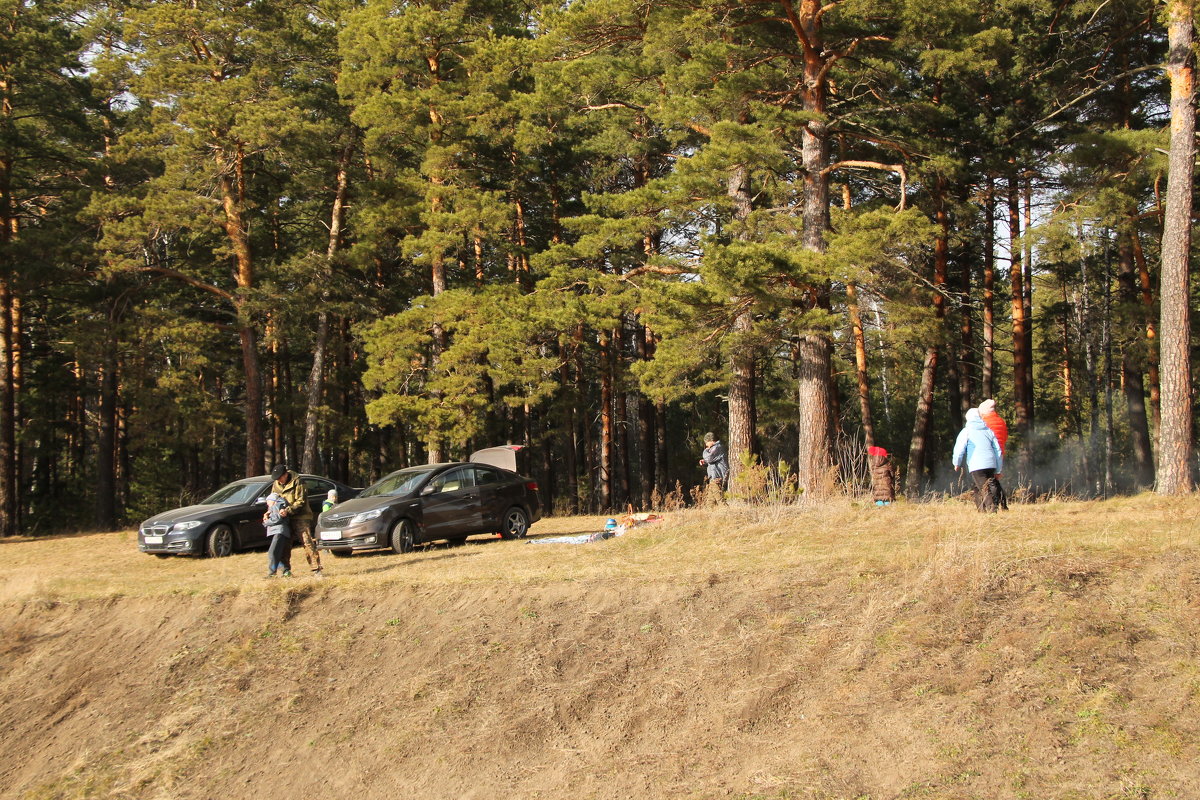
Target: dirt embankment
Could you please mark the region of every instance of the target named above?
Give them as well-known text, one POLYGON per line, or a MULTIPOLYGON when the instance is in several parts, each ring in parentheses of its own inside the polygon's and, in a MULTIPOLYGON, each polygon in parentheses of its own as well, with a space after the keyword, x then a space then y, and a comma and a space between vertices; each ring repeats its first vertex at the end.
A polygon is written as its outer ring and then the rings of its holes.
POLYGON ((409 797, 430 798, 1123 798, 1200 797, 1197 643, 1200 639, 1200 556, 1191 550, 1130 557, 1066 555, 981 563, 950 554, 890 572, 849 572, 802 565, 766 572, 627 578, 617 577, 435 586, 398 582, 372 587, 300 581, 189 595, 9 603, 0 626, 0 795, 25 798, 409 797))

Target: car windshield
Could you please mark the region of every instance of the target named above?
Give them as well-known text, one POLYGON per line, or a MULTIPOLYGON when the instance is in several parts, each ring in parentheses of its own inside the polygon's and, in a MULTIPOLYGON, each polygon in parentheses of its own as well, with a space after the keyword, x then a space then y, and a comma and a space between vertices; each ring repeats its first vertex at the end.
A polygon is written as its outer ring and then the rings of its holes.
POLYGON ((202 504, 226 504, 230 505, 245 504, 252 502, 265 487, 267 482, 259 481, 255 482, 243 481, 229 484, 202 501, 202 504))
POLYGON ((417 467, 404 469, 390 474, 368 487, 358 497, 391 496, 401 496, 413 492, 417 486, 422 481, 436 469, 431 467, 417 467))

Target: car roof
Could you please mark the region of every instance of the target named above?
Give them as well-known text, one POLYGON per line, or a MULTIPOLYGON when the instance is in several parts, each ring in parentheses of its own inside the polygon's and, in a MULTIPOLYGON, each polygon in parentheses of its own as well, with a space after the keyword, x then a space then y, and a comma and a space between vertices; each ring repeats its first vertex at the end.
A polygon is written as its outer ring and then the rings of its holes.
POLYGON ((441 462, 417 465, 411 465, 407 467, 403 467, 386 474, 393 474, 405 470, 412 470, 423 469, 432 471, 439 470, 443 471, 448 469, 466 466, 483 467, 506 473, 517 475, 517 473, 495 465, 476 462, 464 461, 456 461, 454 462, 441 462))
MULTIPOLYGON (((234 480, 222 486, 227 486, 235 484, 250 484, 260 482, 271 484, 273 480, 270 475, 258 475, 234 480)), ((302 479, 307 478, 313 478, 328 482, 336 486, 351 489, 350 485, 325 476, 315 475, 307 473, 297 473, 302 479)))
MULTIPOLYGON (((254 476, 233 480, 232 483, 248 481, 273 480, 269 474, 254 476)), ((340 483, 334 479, 324 476, 307 473, 296 473, 302 478, 316 478, 329 481, 335 483, 340 483)))
POLYGON ((455 462, 442 462, 435 464, 421 465, 428 467, 440 467, 444 468, 465 466, 484 467, 495 469, 502 472, 513 472, 497 465, 476 462, 464 461, 457 461, 455 462))

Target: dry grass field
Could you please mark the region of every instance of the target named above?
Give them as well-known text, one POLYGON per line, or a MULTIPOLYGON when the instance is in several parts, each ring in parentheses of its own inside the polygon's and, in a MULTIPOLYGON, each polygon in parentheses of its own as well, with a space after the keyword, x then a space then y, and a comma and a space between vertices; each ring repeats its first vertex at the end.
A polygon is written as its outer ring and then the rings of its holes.
MULTIPOLYGON (((678 512, 612 540, 576 546, 479 539, 460 547, 330 559, 323 582, 304 576, 299 550, 295 580, 263 580, 263 552, 216 560, 156 559, 137 553, 132 532, 2 541, 0 549, 0 796, 18 798, 236 798, 301 796, 339 798, 704 798, 844 800, 907 798, 1200 798, 1200 498, 1145 497, 1015 506, 1006 514, 982 516, 960 503, 876 507, 847 500, 820 506, 745 506, 678 512)), ((597 530, 602 517, 546 519, 532 528, 533 537, 597 530)))

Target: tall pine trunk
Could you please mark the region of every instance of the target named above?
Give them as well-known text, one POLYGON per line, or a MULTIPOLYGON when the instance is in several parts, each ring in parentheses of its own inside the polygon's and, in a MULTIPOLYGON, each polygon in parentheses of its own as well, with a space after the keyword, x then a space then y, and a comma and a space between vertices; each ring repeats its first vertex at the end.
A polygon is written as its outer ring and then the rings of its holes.
POLYGON ((961 416, 965 418, 966 412, 974 406, 972 356, 974 340, 974 332, 971 311, 972 270, 970 256, 964 256, 960 273, 959 292, 964 301, 960 309, 959 338, 957 364, 958 386, 961 416))
POLYGON ((1154 306, 1153 283, 1137 229, 1133 227, 1130 233, 1141 292, 1141 299, 1145 321, 1145 333, 1147 356, 1147 377, 1150 406, 1150 421, 1153 443, 1153 434, 1161 429, 1161 416, 1159 365, 1159 353, 1157 341, 1158 323, 1154 316, 1154 306))
MULTIPOLYGON (((9 536, 18 533, 19 520, 18 483, 19 461, 16 438, 18 369, 20 330, 17 322, 19 297, 16 286, 16 269, 11 260, 13 251, 12 245, 17 233, 12 181, 13 160, 6 155, 0 163, 0 243, 4 248, 0 261, 0 381, 0 536, 9 536)), ((12 115, 10 96, 12 87, 5 79, 0 85, 0 90, 3 94, 0 111, 7 118, 12 115)))
POLYGON ((1192 415, 1190 361, 1189 259, 1195 142, 1194 68, 1192 62, 1194 0, 1170 0, 1168 7, 1169 50, 1165 66, 1171 89, 1170 99, 1171 116, 1167 190, 1161 250, 1160 331, 1161 426, 1159 432, 1158 493, 1163 494, 1181 494, 1191 490, 1192 415))
MULTIPOLYGON (((436 298, 447 290, 446 254, 440 245, 433 245, 430 254, 431 295, 436 298)), ((447 181, 441 166, 433 166, 428 177, 430 221, 437 220, 443 211, 443 189, 447 181)), ((436 374, 442 353, 449 347, 446 332, 438 320, 433 320, 430 365, 430 375, 436 374)), ((426 437, 428 463, 440 463, 446 459, 445 444, 439 431, 429 431, 426 437)), ((430 123, 429 145, 437 147, 441 140, 444 121, 440 110, 431 106, 428 111, 430 123)), ((427 62, 434 84, 441 83, 441 64, 439 54, 427 55, 427 62)), ((441 399, 440 393, 435 392, 431 394, 436 401, 441 399)))
MULTIPOLYGON (((728 394, 728 416, 729 430, 728 441, 729 485, 736 485, 743 463, 753 451, 755 428, 753 393, 754 389, 754 356, 748 340, 753 324, 750 308, 752 300, 746 297, 734 297, 729 300, 734 307, 733 340, 730 357, 730 382, 728 394)), ((749 170, 743 165, 736 165, 731 169, 727 179, 727 194, 734 201, 734 221, 743 222, 750 214, 752 209, 749 170)))
POLYGON ((578 450, 578 440, 576 415, 577 397, 573 396, 570 368, 570 355, 574 344, 565 344, 561 340, 559 344, 560 358, 559 368, 560 386, 560 400, 563 416, 562 428, 560 434, 560 445, 563 451, 566 486, 566 511, 572 514, 579 513, 578 472, 577 456, 578 450))
MULTIPOLYGON (((1061 360, 1060 367, 1063 390, 1063 410, 1069 421, 1077 419, 1077 406, 1075 397, 1074 374, 1072 362, 1071 325, 1071 306, 1068 291, 1068 284, 1065 278, 1061 281, 1062 303, 1062 310, 1060 320, 1062 342, 1060 352, 1061 360)), ((1083 430, 1080 423, 1077 427, 1079 431, 1083 430)))
MULTIPOLYGON (((935 342, 926 349, 914 418, 914 422, 909 452, 906 479, 906 491, 913 499, 921 494, 923 481, 939 355, 939 345, 935 342)), ((941 325, 945 317, 945 292, 948 266, 949 230, 949 216, 945 206, 945 186, 940 178, 937 182, 937 207, 935 213, 937 231, 934 246, 934 283, 936 288, 933 298, 935 316, 939 324, 938 337, 942 334, 941 325)))
POLYGON ((614 507, 622 509, 631 501, 631 454, 627 396, 624 385, 624 333, 623 314, 618 319, 618 323, 612 332, 612 346, 610 350, 611 366, 613 377, 614 453, 614 465, 617 488, 614 507))
POLYGON ((615 497, 614 486, 614 451, 613 390, 612 360, 610 355, 611 345, 608 331, 600 331, 599 336, 599 369, 601 382, 600 405, 601 436, 599 458, 599 499, 601 509, 606 511, 612 509, 615 497))
POLYGON ((224 218, 224 228, 234 256, 236 282, 239 292, 235 301, 245 384, 244 409, 245 419, 246 453, 244 468, 246 476, 258 475, 265 467, 262 382, 258 354, 258 336, 244 297, 254 286, 254 269, 249 237, 243 207, 243 156, 239 147, 233 156, 229 157, 218 150, 217 159, 221 177, 219 181, 224 218))
MULTIPOLYGON (((803 57, 804 83, 801 98, 803 110, 813 116, 804 126, 801 138, 801 164, 804 176, 802 245, 807 250, 820 253, 825 251, 825 234, 829 221, 829 180, 828 173, 830 146, 826 114, 830 59, 834 57, 824 46, 822 31, 822 9, 819 0, 800 0, 798 9, 791 0, 781 0, 782 7, 800 46, 803 57)), ((798 483, 807 491, 819 495, 831 489, 833 460, 832 421, 830 417, 832 337, 828 331, 818 330, 799 335, 796 348, 798 384, 798 483)), ((813 306, 828 306, 828 286, 813 288, 813 306)))
MULTIPOLYGON (((13 272, 9 263, 3 263, 0 274, 0 537, 15 535, 18 531, 17 455, 16 440, 16 394, 13 370, 15 358, 13 314, 14 293, 12 289, 13 272)), ((6 235, 0 234, 0 239, 8 239, 6 235)))
MULTIPOLYGON (((319 410, 323 394, 330 326, 330 320, 328 310, 329 292, 327 287, 322 292, 317 314, 317 329, 314 343, 313 360, 307 388, 301 470, 308 473, 317 472, 319 410)), ((325 288, 333 282, 333 262, 341 244, 349 182, 349 167, 355 144, 351 142, 345 146, 342 152, 335 181, 334 201, 330 216, 330 227, 325 261, 322 267, 325 288)))
POLYGON ((1028 470, 1032 433, 1031 410, 1027 404, 1031 365, 1027 362, 1024 275, 1022 260, 1020 205, 1019 185, 1015 168, 1008 178, 1008 217, 1010 256, 1010 274, 1013 352, 1013 379, 1015 427, 1019 433, 1018 469, 1023 472, 1028 470))
POLYGON ((987 179, 987 189, 985 201, 984 260, 982 298, 983 344, 982 393, 985 399, 995 398, 995 361, 994 357, 995 337, 994 314, 995 284, 995 191, 994 178, 989 175, 987 179))
POLYGON ((117 523, 117 442, 118 376, 117 337, 114 329, 117 315, 115 309, 110 311, 101 365, 99 407, 99 432, 97 444, 96 485, 96 523, 103 530, 114 530, 117 523))
MULTIPOLYGON (((855 363, 861 422, 864 434, 865 445, 869 448, 875 445, 874 423, 870 398, 870 387, 865 334, 858 298, 858 288, 855 281, 848 281, 846 288, 848 313, 855 356, 855 363)), ((846 182, 843 186, 843 208, 850 212, 852 205, 850 184, 846 182)))
MULTIPOLYGON (((655 486, 654 473, 655 456, 654 443, 654 432, 657 422, 655 418, 655 410, 652 400, 644 394, 638 393, 638 416, 637 429, 639 462, 639 505, 642 510, 649 510, 652 506, 652 497, 655 486)), ((652 335, 648 327, 640 325, 634 327, 636 348, 638 359, 643 362, 648 361, 652 353, 652 335)))
POLYGON ((847 284, 847 303, 854 347, 857 382, 861 420, 866 446, 871 447, 875 445, 875 436, 870 394, 870 388, 865 336, 858 300, 858 295, 856 283, 852 281, 847 284))
POLYGON ((1033 270, 1033 237, 1029 234, 1032 227, 1032 173, 1027 172, 1023 183, 1024 199, 1024 230, 1023 247, 1024 251, 1022 263, 1023 273, 1023 286, 1022 305, 1025 324, 1022 343, 1027 371, 1025 386, 1025 403, 1029 417, 1029 426, 1031 435, 1034 426, 1035 414, 1034 392, 1035 388, 1034 377, 1033 323, 1032 300, 1033 270))
MULTIPOLYGON (((1153 455, 1147 418, 1141 353, 1143 352, 1131 339, 1141 339, 1140 333, 1123 337, 1122 373, 1131 443, 1134 457, 1134 480, 1137 488, 1145 488, 1153 485, 1154 477, 1153 455)), ((1139 299, 1136 283, 1136 269, 1131 236, 1127 233, 1118 233, 1118 249, 1120 298, 1122 303, 1136 314, 1139 299)))

